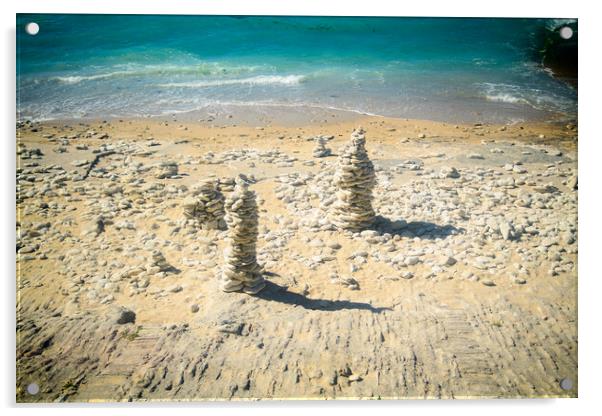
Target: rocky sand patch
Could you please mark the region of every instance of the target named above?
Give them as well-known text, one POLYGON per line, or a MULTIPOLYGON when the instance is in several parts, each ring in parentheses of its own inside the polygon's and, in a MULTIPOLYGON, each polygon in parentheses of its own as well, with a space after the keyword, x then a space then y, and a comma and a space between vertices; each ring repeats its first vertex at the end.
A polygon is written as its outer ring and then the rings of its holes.
POLYGON ((577 395, 577 170, 575 125, 456 126, 416 121, 369 118, 360 121, 367 132, 355 135, 355 148, 348 147, 354 124, 316 125, 305 128, 216 126, 155 120, 18 124, 17 187, 17 401, 86 401, 190 399, 541 397, 577 395), (26 386, 34 381, 41 387, 38 396, 27 395, 26 386), (565 392, 559 380, 571 378, 574 388, 565 392))

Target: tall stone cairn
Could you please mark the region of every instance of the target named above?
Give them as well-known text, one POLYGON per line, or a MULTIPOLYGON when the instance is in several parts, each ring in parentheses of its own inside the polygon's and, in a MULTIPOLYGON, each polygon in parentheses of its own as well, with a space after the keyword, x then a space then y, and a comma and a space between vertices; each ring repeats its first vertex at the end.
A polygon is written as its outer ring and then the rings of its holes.
POLYGON ((265 287, 265 281, 262 274, 262 270, 256 259, 256 244, 258 233, 258 218, 256 198, 256 194, 248 189, 248 185, 241 177, 237 177, 234 192, 227 197, 225 205, 226 213, 225 219, 228 227, 228 235, 226 239, 227 246, 224 253, 224 264, 220 277, 220 289, 226 292, 243 291, 248 294, 256 294, 265 287))
POLYGON ((224 197, 216 188, 216 180, 208 180, 201 183, 196 190, 196 195, 189 197, 184 200, 182 205, 183 209, 183 213, 187 220, 193 221, 196 227, 202 229, 216 229, 223 230, 226 226, 224 219, 224 197))
POLYGON ((339 152, 338 165, 334 175, 334 183, 338 188, 336 195, 337 199, 333 205, 330 217, 333 224, 341 229, 357 232, 371 226, 374 220, 375 213, 372 207, 372 191, 376 183, 374 167, 365 149, 365 131, 360 127, 351 133, 351 141, 343 148, 339 152))

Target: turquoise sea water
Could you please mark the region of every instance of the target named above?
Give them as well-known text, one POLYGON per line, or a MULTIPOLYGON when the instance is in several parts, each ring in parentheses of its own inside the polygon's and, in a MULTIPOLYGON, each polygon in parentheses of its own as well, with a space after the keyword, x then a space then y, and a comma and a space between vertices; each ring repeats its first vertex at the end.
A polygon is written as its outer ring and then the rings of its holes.
POLYGON ((364 18, 92 15, 22 15, 17 15, 17 93, 19 117, 35 119, 158 115, 231 105, 249 106, 264 105, 325 107, 389 116, 454 121, 480 121, 503 122, 548 118, 559 113, 568 118, 575 117, 577 109, 577 90, 556 78, 541 63, 542 39, 564 22, 558 19, 364 18), (40 24, 40 33, 33 37, 25 33, 24 25, 31 20, 40 24))

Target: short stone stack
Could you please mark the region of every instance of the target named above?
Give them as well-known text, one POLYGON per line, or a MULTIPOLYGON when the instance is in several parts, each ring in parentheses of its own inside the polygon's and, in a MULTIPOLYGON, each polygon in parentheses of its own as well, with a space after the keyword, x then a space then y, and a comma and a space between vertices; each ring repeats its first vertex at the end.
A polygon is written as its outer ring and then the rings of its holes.
POLYGON ((200 185, 196 190, 196 195, 185 199, 182 205, 184 215, 188 221, 192 221, 197 228, 202 229, 222 230, 226 228, 226 224, 224 220, 224 198, 221 192, 216 189, 216 182, 213 180, 207 180, 200 185))
POLYGON ((158 179, 172 178, 178 175, 178 166, 176 162, 162 162, 158 167, 158 173, 154 176, 158 179))
POLYGON ((147 266, 146 265, 146 270, 151 273, 168 272, 174 270, 173 266, 169 264, 162 253, 158 250, 154 250, 151 254, 151 259, 147 266))
POLYGON ((360 127, 351 134, 351 142, 341 149, 338 162, 333 181, 338 190, 336 194, 337 200, 332 206, 330 218, 333 224, 341 229, 357 232, 367 228, 373 224, 375 213, 372 207, 372 191, 376 183, 374 167, 365 149, 365 131, 360 127))
POLYGON ((327 148, 326 147, 325 145, 327 141, 324 137, 320 136, 319 136, 315 138, 316 143, 316 147, 313 150, 313 157, 316 158, 321 158, 326 157, 331 155, 331 149, 327 148))
POLYGON ((256 258, 256 244, 258 233, 258 218, 256 198, 256 194, 248 189, 248 185, 242 177, 237 177, 234 192, 228 196, 225 203, 226 213, 225 219, 228 227, 227 246, 224 253, 225 263, 220 276, 220 287, 224 292, 243 291, 248 294, 256 294, 265 287, 265 281, 263 277, 261 268, 258 264, 256 258))

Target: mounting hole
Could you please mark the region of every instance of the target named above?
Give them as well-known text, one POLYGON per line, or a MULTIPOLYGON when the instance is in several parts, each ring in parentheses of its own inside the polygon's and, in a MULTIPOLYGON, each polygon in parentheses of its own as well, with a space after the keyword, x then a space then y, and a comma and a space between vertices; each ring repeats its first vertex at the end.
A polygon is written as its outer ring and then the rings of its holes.
POLYGON ((559 31, 560 37, 566 40, 570 39, 573 35, 573 31, 570 27, 566 26, 563 27, 559 29, 561 30, 559 31))
POLYGON ((573 385, 573 384, 572 380, 568 378, 565 378, 560 381, 560 387, 564 390, 568 390, 572 389, 573 385))
POLYGON ((39 391, 40 389, 37 383, 32 383, 27 386, 27 392, 31 395, 36 395, 39 391))
POLYGON ((38 24, 34 22, 26 23, 25 30, 27 34, 34 36, 38 34, 40 29, 38 24))

